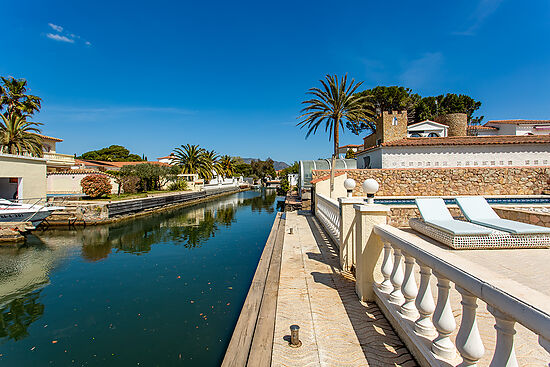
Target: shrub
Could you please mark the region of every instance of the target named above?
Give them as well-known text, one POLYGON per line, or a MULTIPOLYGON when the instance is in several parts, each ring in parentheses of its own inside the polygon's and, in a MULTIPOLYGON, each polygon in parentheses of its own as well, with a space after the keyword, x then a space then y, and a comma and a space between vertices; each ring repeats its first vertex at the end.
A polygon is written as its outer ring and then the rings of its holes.
POLYGON ((122 185, 123 192, 132 194, 133 193, 137 193, 139 188, 140 188, 140 178, 136 176, 128 176, 124 178, 122 185))
POLYGON ((171 191, 184 191, 188 189, 186 180, 179 179, 175 181, 171 183, 170 182, 168 189, 171 191))
POLYGON ((84 177, 81 181, 81 186, 84 193, 89 196, 93 198, 97 198, 111 193, 112 186, 108 177, 104 175, 98 174, 92 174, 84 177))

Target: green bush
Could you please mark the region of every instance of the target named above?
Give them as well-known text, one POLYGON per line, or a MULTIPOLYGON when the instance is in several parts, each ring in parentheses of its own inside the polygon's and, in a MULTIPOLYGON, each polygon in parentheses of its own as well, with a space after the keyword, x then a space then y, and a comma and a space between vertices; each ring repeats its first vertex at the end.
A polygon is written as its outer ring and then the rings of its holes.
POLYGON ((125 176, 122 182, 122 188, 124 193, 130 194, 137 193, 140 188, 140 178, 136 176, 125 176))
POLYGON ((107 195, 111 193, 112 187, 111 183, 108 177, 104 175, 100 174, 92 174, 84 177, 81 181, 81 186, 84 193, 88 196, 94 198, 98 198, 102 196, 107 195))
POLYGON ((179 179, 169 184, 168 189, 171 191, 184 191, 188 189, 187 183, 185 180, 179 179))

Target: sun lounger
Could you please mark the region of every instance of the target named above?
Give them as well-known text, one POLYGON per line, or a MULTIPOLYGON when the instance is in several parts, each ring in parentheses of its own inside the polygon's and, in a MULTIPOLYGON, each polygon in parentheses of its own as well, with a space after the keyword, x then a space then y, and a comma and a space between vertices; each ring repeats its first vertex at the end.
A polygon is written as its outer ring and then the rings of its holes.
POLYGON ((471 222, 477 224, 487 227, 506 232, 519 235, 546 234, 550 235, 550 228, 500 218, 490 206, 484 198, 480 196, 473 196, 469 197, 457 197, 456 200, 465 217, 471 222))
POLYGON ((545 248, 550 247, 550 236, 545 234, 540 234, 520 235, 482 226, 472 223, 456 220, 452 217, 443 200, 439 198, 417 198, 415 201, 423 219, 415 218, 410 218, 409 223, 411 228, 425 235, 454 249, 488 249, 537 248, 545 248))
POLYGON ((452 217, 446 206, 442 198, 416 198, 415 202, 425 223, 446 232, 456 235, 488 235, 492 233, 492 230, 468 222, 456 220, 452 217))

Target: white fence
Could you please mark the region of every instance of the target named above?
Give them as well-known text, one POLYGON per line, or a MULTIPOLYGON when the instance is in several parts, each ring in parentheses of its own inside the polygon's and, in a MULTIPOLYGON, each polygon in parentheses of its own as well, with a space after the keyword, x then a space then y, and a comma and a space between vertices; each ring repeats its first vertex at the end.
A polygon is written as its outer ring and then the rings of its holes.
POLYGON ((324 196, 320 194, 315 194, 315 213, 335 243, 339 243, 340 239, 340 212, 339 205, 338 201, 324 196))
MULTIPOLYGON (((354 224, 342 222, 342 209, 336 200, 315 194, 315 214, 329 234, 340 247, 340 255, 345 245, 338 240, 345 237, 356 238, 351 262, 356 269, 358 283, 365 279, 365 284, 356 284, 357 289, 364 285, 373 290, 373 298, 416 359, 422 366, 475 366, 486 353, 483 339, 478 328, 478 299, 485 303, 489 313, 483 313, 485 328, 483 335, 496 332, 496 346, 491 345, 490 367, 507 366, 518 366, 514 346, 516 322, 536 335, 541 348, 534 343, 533 349, 542 354, 549 361, 550 345, 550 314, 549 297, 509 279, 498 281, 492 278, 487 270, 480 266, 460 266, 461 262, 455 260, 459 257, 446 249, 435 246, 411 234, 385 224, 372 224, 372 231, 358 230, 355 223, 362 222, 362 215, 370 215, 356 207, 354 224), (457 333, 457 325, 451 304, 450 292, 452 283, 461 296, 460 309, 460 326, 457 333), (379 262, 377 258, 357 258, 374 252, 360 249, 375 243, 383 247, 383 260, 379 262), (431 282, 434 277, 437 283, 436 302, 433 297, 431 282), (373 280, 375 272, 382 275, 383 281, 379 284, 373 280), (487 323, 492 317, 494 321, 494 331, 487 323), (364 276, 365 272, 371 272, 372 276, 364 276), (340 238, 340 230, 345 231, 340 238)), ((463 264, 472 264, 463 259, 463 264)))

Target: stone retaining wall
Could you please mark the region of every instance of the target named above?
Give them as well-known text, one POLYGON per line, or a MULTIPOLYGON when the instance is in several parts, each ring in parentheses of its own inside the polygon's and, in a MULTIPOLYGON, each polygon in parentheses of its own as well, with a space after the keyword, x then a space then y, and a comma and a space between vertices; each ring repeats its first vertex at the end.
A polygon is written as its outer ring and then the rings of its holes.
POLYGON ((550 213, 536 212, 524 209, 512 208, 494 208, 495 211, 501 218, 518 221, 531 224, 547 227, 550 227, 550 213))
MULTIPOLYGON (((353 179, 358 183, 353 193, 354 196, 365 196, 362 190, 361 183, 368 178, 374 178, 380 185, 377 196, 444 196, 467 195, 538 195, 550 192, 550 166, 540 167, 497 167, 463 168, 427 168, 369 169, 337 170, 337 172, 347 172, 347 177, 353 179)), ((325 175, 330 172, 327 170, 313 170, 312 179, 325 175)))

